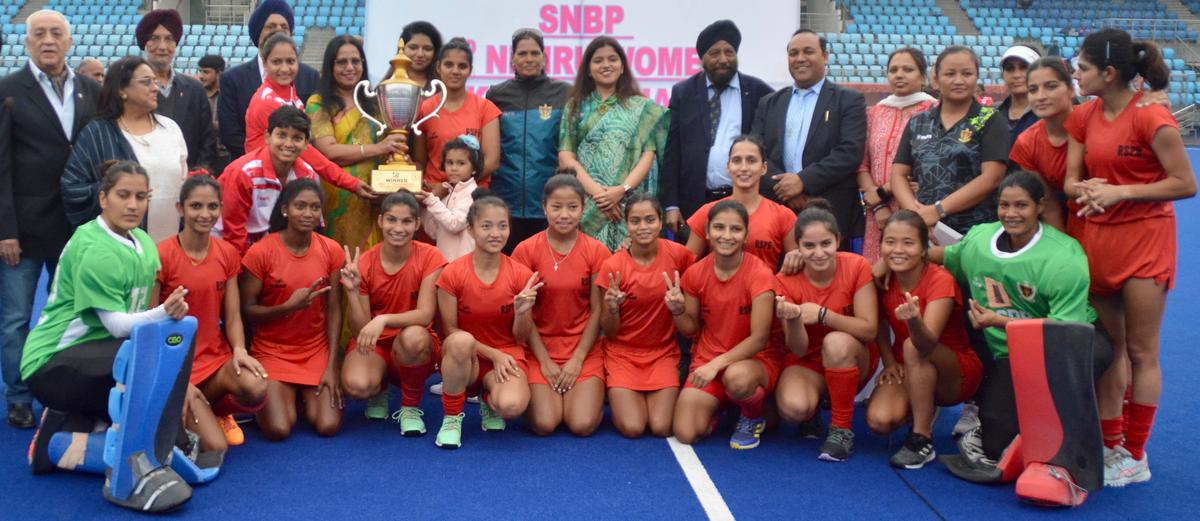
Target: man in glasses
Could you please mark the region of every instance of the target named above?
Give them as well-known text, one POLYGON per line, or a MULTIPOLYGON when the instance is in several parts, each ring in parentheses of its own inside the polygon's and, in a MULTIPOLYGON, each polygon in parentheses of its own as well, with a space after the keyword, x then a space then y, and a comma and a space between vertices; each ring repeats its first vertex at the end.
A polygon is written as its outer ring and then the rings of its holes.
POLYGON ((156 9, 145 14, 135 30, 137 42, 154 71, 158 92, 158 105, 155 112, 176 122, 183 134, 188 151, 188 169, 203 167, 217 174, 217 134, 212 122, 212 112, 204 86, 196 79, 184 74, 177 74, 173 67, 178 45, 183 39, 183 22, 180 13, 173 9, 156 9))

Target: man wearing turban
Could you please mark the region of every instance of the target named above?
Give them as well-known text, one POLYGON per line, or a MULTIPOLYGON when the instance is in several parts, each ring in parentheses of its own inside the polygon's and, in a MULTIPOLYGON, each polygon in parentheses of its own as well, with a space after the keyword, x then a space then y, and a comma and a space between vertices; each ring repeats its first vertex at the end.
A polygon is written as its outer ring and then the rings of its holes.
POLYGON ((197 80, 185 74, 177 74, 173 67, 177 49, 183 39, 183 21, 179 12, 173 9, 158 9, 146 13, 136 28, 135 33, 138 46, 144 51, 146 59, 154 70, 158 89, 158 103, 155 113, 169 118, 178 124, 187 146, 189 169, 201 167, 215 171, 217 147, 216 129, 212 126, 212 114, 203 85, 197 80))

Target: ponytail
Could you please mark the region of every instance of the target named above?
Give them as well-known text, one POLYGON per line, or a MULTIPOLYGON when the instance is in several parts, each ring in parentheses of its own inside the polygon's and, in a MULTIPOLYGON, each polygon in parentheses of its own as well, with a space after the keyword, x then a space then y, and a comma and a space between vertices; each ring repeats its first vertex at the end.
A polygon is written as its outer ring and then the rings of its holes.
POLYGON ((1157 45, 1149 41, 1139 41, 1133 43, 1132 47, 1135 57, 1134 64, 1137 72, 1153 90, 1165 90, 1169 83, 1169 76, 1170 72, 1157 45))

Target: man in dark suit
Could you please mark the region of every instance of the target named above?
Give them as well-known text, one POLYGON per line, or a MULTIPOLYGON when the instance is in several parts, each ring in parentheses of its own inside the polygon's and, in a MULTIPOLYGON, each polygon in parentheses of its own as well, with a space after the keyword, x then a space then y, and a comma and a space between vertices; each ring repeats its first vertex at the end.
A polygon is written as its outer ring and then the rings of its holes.
POLYGON ((215 170, 217 135, 212 123, 212 114, 204 87, 198 80, 174 70, 174 61, 177 46, 183 39, 183 26, 181 14, 173 9, 157 9, 145 14, 135 31, 138 44, 155 73, 158 90, 158 104, 155 112, 171 119, 180 127, 188 150, 187 165, 191 168, 204 167, 218 176, 221 171, 215 170))
POLYGON ((32 395, 20 377, 19 368, 39 276, 44 268, 53 275, 59 256, 71 233, 65 214, 60 189, 60 180, 73 143, 80 131, 93 117, 100 86, 93 79, 75 75, 65 63, 72 44, 69 24, 62 14, 44 9, 30 15, 26 22, 26 51, 31 58, 28 65, 0 79, 0 355, 8 409, 7 422, 18 428, 33 428, 32 395))
POLYGON ((734 138, 741 134, 749 133, 759 100, 773 91, 763 80, 738 72, 737 52, 741 41, 740 31, 731 20, 720 20, 706 27, 697 38, 696 48, 704 70, 673 86, 670 101, 671 118, 664 161, 663 180, 663 197, 668 227, 677 234, 683 221, 704 204, 731 195, 731 180, 727 170, 728 154, 734 138))
MULTIPOLYGON (((253 60, 241 64, 228 70, 221 74, 219 83, 221 95, 218 101, 218 113, 220 141, 234 159, 245 154, 245 114, 253 95, 262 83, 265 73, 260 55, 253 60)), ((295 26, 293 11, 285 0, 263 0, 254 11, 248 21, 249 36, 256 46, 261 46, 273 33, 280 32, 290 35, 295 26)), ((298 95, 305 101, 315 91, 319 76, 316 70, 304 64, 299 64, 295 85, 298 95)))
POLYGON ((762 138, 766 146, 769 171, 762 184, 762 194, 798 210, 802 208, 806 197, 823 197, 832 204, 842 236, 841 250, 849 249, 851 239, 863 236, 864 215, 858 200, 856 173, 864 154, 866 134, 865 102, 862 93, 826 81, 827 43, 825 39, 807 28, 794 33, 787 46, 789 69, 795 83, 762 99, 758 106, 752 132, 762 138))

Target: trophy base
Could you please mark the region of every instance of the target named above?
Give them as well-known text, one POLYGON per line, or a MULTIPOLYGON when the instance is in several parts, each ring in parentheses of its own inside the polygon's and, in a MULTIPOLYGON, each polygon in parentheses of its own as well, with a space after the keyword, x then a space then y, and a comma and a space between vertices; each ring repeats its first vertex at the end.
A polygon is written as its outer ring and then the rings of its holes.
POLYGON ((389 193, 396 192, 402 189, 415 193, 422 191, 422 171, 416 169, 415 165, 407 164, 386 164, 371 172, 371 189, 378 193, 389 193))

